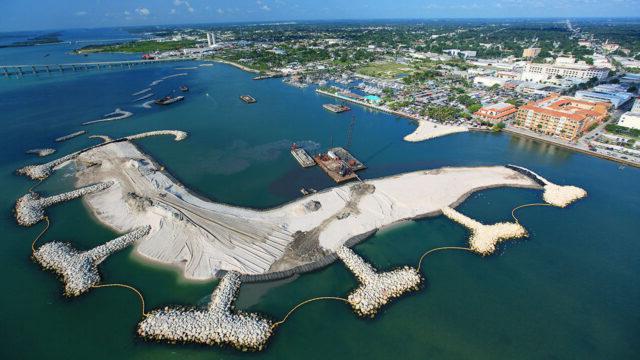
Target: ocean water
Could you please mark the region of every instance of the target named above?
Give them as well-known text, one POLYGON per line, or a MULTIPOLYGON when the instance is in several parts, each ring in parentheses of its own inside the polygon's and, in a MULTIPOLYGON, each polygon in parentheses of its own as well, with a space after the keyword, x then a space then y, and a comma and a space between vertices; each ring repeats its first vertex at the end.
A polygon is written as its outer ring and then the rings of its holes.
MULTIPOLYGON (((198 66, 197 62, 140 67, 133 70, 94 71, 0 79, 1 130, 0 135, 0 201, 4 215, 0 219, 0 263, 4 289, 0 302, 0 359, 111 359, 115 358, 158 359, 331 358, 538 359, 543 358, 570 359, 635 358, 640 350, 640 285, 637 274, 640 268, 637 222, 640 217, 640 170, 505 134, 463 133, 420 143, 405 143, 401 138, 416 127, 410 121, 354 106, 351 112, 336 115, 322 109, 322 104, 333 100, 316 94, 312 88, 300 89, 283 84, 279 79, 252 81, 252 75, 222 64, 185 71, 175 68, 198 66), (369 167, 360 176, 372 178, 421 169, 513 163, 530 168, 557 183, 584 187, 590 196, 564 209, 543 207, 520 209, 519 217, 530 233, 529 239, 505 243, 494 256, 482 257, 463 252, 438 252, 424 262, 425 286, 418 292, 395 301, 373 320, 358 319, 342 302, 314 303, 300 309, 277 331, 265 352, 250 354, 212 347, 150 343, 135 337, 135 326, 140 319, 138 298, 125 289, 97 289, 79 298, 64 299, 59 281, 30 260, 30 243, 45 224, 24 228, 15 225, 11 208, 34 182, 14 174, 17 168, 60 156, 96 143, 84 136, 56 144, 52 139, 81 129, 114 137, 148 130, 177 129, 189 132, 189 139, 176 143, 169 137, 149 138, 136 142, 183 183, 206 197, 235 205, 259 208, 272 207, 299 197, 299 187, 327 188, 334 185, 318 168, 300 169, 287 150, 294 141, 313 151, 346 144, 351 117, 355 117, 351 151, 369 167), (189 75, 170 78, 152 87, 155 98, 176 92, 181 83, 190 86, 185 101, 166 107, 143 108, 131 94, 148 87, 151 82, 179 72, 189 75), (96 119, 118 107, 135 113, 128 119, 82 127, 80 123, 96 119), (59 152, 43 160, 23 153, 29 148, 54 146, 59 152), (241 94, 252 94, 259 102, 248 106, 238 99, 241 94)), ((465 244, 468 233, 444 216, 399 224, 382 231, 354 248, 380 270, 416 264, 421 253, 436 246, 465 244)), ((143 291, 148 310, 170 304, 205 305, 216 282, 186 283, 175 269, 139 262, 128 248, 108 258, 100 267, 104 283, 128 283, 143 291)), ((237 307, 279 319, 296 303, 317 295, 345 296, 357 283, 340 262, 325 269, 278 282, 242 285, 237 307)), ((93 220, 79 200, 49 208, 52 225, 42 241, 64 240, 83 250, 117 236, 93 220)), ((525 189, 493 189, 474 194, 458 208, 461 212, 486 223, 509 220, 512 207, 541 200, 541 191, 525 189)), ((72 189, 72 169, 62 169, 37 188, 44 195, 72 189)), ((1 51, 0 64, 12 63, 7 52, 1 51)))

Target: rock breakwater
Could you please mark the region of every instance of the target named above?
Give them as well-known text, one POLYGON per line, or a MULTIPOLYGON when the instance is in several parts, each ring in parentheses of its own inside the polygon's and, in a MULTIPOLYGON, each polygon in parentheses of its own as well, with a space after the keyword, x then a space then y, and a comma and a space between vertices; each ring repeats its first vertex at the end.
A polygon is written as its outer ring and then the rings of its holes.
POLYGON ((238 349, 255 351, 263 349, 267 341, 272 334, 272 322, 253 313, 233 312, 233 304, 240 286, 240 275, 236 272, 231 271, 224 275, 211 297, 211 302, 206 309, 167 307, 150 312, 146 318, 138 324, 137 333, 144 338, 174 342, 196 343, 210 345, 230 345, 238 349))
POLYGON ((26 151, 27 154, 33 154, 42 157, 50 155, 56 152, 56 150, 52 148, 40 148, 36 149, 31 149, 26 151))
POLYGON ((347 247, 341 246, 336 251, 337 255, 347 267, 357 278, 361 285, 352 292, 348 297, 348 301, 356 313, 361 316, 375 316, 378 310, 394 298, 399 297, 408 292, 418 290, 420 284, 422 280, 416 269, 407 266, 387 272, 379 273, 369 264, 347 247))
POLYGON ((82 252, 78 251, 69 244, 60 242, 52 242, 45 244, 33 253, 34 258, 44 269, 51 270, 60 275, 64 284, 64 292, 66 296, 78 296, 86 292, 101 281, 97 266, 111 254, 128 246, 148 234, 150 230, 150 226, 146 226, 138 228, 131 232, 90 250, 82 252))
POLYGON ((45 217, 44 210, 49 206, 74 199, 85 195, 103 190, 113 185, 114 181, 109 181, 88 186, 68 192, 48 197, 41 198, 38 193, 32 192, 25 195, 18 199, 15 206, 15 214, 18 224, 25 226, 31 226, 37 223, 45 217))
POLYGON ((527 236, 527 232, 525 228, 518 223, 504 222, 489 225, 485 225, 464 215, 449 207, 446 207, 441 210, 445 216, 469 229, 471 233, 469 240, 471 250, 482 255, 488 255, 494 252, 498 243, 505 240, 519 238, 527 236))

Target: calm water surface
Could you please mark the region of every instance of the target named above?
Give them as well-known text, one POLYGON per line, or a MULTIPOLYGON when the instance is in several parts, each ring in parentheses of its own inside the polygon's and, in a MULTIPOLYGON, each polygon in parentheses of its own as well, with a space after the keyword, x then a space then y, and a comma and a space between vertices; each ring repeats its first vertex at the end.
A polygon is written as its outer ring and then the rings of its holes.
MULTIPOLYGON (((640 303, 638 221, 640 217, 640 171, 543 144, 503 134, 473 133, 458 134, 422 143, 405 143, 401 138, 416 127, 411 122, 361 108, 339 115, 324 111, 321 105, 332 100, 315 94, 312 88, 302 90, 282 84, 279 80, 253 81, 251 75, 222 64, 190 70, 174 69, 199 63, 158 65, 129 71, 110 71, 4 79, 0 81, 1 130, 0 135, 0 203, 2 207, 0 253, 4 291, 0 301, 0 359, 134 358, 138 359, 351 358, 362 355, 373 359, 401 358, 474 359, 570 359, 635 358, 640 348, 640 303), (343 303, 316 303, 298 311, 275 335, 264 353, 252 354, 209 347, 147 343, 135 337, 135 326, 140 319, 138 298, 123 289, 98 289, 78 298, 64 299, 59 280, 30 261, 30 242, 45 224, 21 229, 12 218, 12 205, 34 183, 14 174, 15 168, 41 161, 23 153, 33 147, 54 146, 59 150, 51 159, 96 143, 83 136, 57 145, 52 139, 80 129, 113 137, 156 129, 180 129, 190 133, 189 139, 177 143, 166 137, 145 139, 137 143, 187 186, 210 198, 231 204, 259 208, 272 207, 299 197, 299 187, 327 188, 333 185, 318 168, 301 169, 287 151, 293 141, 313 150, 345 144, 351 116, 356 116, 352 150, 369 168, 360 175, 371 178, 420 169, 513 163, 528 167, 558 183, 582 186, 590 196, 566 209, 530 208, 521 210, 520 218, 531 234, 529 239, 505 244, 496 255, 484 258, 466 253, 443 252, 432 255, 425 263, 426 285, 421 291, 391 304, 374 320, 359 320, 343 303), (189 75, 169 79, 152 88, 157 97, 176 92, 180 84, 190 85, 186 100, 169 107, 145 109, 130 96, 163 76, 185 72, 189 75), (81 127, 80 123, 98 118, 118 107, 135 113, 126 120, 81 127), (248 93, 259 101, 252 105, 243 104, 237 96, 248 93)), ((390 227, 354 248, 381 270, 416 263, 422 251, 442 245, 464 245, 468 235, 463 228, 441 216, 390 227)), ((110 257, 100 266, 104 282, 120 282, 134 285, 143 292, 149 309, 170 304, 205 305, 216 282, 186 283, 172 268, 159 268, 134 260, 130 248, 110 257)), ((357 283, 339 262, 321 271, 270 284, 243 285, 237 307, 280 319, 293 304, 316 295, 346 295, 357 283)), ((64 240, 79 248, 93 247, 117 236, 90 218, 81 201, 72 201, 47 210, 53 224, 43 241, 64 240)), ((508 220, 513 206, 542 200, 540 191, 521 189, 496 189, 476 193, 459 207, 463 213, 484 222, 508 220)), ((49 194, 72 189, 72 171, 66 168, 45 181, 38 191, 49 194)), ((18 54, 0 51, 0 63, 12 63, 18 54)))

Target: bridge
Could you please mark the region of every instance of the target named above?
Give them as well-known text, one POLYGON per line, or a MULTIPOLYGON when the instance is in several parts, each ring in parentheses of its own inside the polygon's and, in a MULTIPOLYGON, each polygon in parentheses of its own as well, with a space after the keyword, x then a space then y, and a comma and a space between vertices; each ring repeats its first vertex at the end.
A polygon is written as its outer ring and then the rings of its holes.
POLYGON ((59 72, 70 72, 90 70, 96 70, 118 68, 131 68, 135 66, 171 62, 194 60, 194 57, 183 57, 179 58, 168 58, 148 60, 129 60, 119 61, 97 62, 68 63, 60 64, 36 64, 14 65, 0 65, 0 73, 6 77, 14 75, 21 76, 31 74, 59 72))

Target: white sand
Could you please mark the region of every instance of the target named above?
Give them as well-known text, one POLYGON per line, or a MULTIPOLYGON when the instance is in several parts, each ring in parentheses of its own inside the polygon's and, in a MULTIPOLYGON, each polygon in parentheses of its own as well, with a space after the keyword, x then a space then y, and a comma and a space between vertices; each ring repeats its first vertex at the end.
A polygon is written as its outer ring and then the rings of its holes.
MULTIPOLYGON (((352 189, 353 183, 323 191, 274 209, 259 211, 220 204, 194 196, 159 170, 152 160, 128 141, 108 144, 83 153, 75 160, 80 170, 77 175, 79 186, 106 180, 117 180, 113 187, 85 198, 86 203, 100 221, 120 232, 126 232, 140 226, 151 225, 152 231, 136 248, 137 253, 148 259, 181 267, 187 279, 211 279, 217 270, 231 270, 246 274, 258 274, 269 272, 272 265, 289 253, 288 247, 296 237, 303 242, 332 252, 352 238, 400 221, 426 215, 438 215, 441 208, 453 204, 467 196, 470 192, 485 188, 501 186, 536 187, 535 183, 527 177, 502 166, 469 168, 447 168, 409 173, 366 182, 375 187, 375 191, 357 194, 352 189), (313 212, 303 205, 312 200, 320 202, 321 207, 313 212), (85 167, 81 165, 94 163, 101 165, 85 167)), ((278 270, 283 270, 306 262, 301 260, 279 265, 278 270)))
POLYGON ((451 134, 460 132, 464 132, 468 131, 468 128, 463 126, 455 126, 436 123, 428 120, 419 120, 418 126, 414 132, 405 136, 403 140, 410 142, 417 142, 426 140, 451 134))

